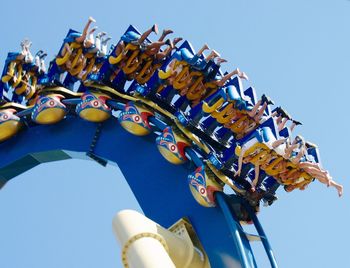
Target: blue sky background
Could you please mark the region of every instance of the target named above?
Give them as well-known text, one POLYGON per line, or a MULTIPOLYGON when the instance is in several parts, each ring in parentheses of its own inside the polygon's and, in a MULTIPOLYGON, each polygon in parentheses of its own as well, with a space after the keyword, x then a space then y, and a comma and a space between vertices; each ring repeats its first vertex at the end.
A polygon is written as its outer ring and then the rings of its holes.
MULTIPOLYGON (((323 164, 337 181, 343 184, 345 189, 343 198, 339 199, 335 191, 315 182, 307 190, 288 193, 279 190, 279 200, 271 207, 263 209, 259 216, 272 245, 280 267, 344 267, 348 262, 348 241, 350 237, 348 161, 350 148, 348 140, 349 132, 350 39, 349 35, 350 15, 350 0, 299 0, 289 1, 267 0, 244 0, 207 2, 199 1, 86 1, 82 4, 74 1, 21 1, 1 3, 0 30, 1 39, 0 58, 1 70, 8 51, 17 51, 21 40, 26 36, 33 41, 33 51, 44 48, 52 59, 57 52, 69 28, 81 30, 88 16, 94 16, 100 29, 109 32, 115 43, 130 23, 143 31, 156 22, 161 29, 171 27, 175 32, 174 36, 181 36, 189 40, 197 50, 206 42, 230 62, 223 67, 228 71, 238 67, 249 75, 251 81, 245 85, 254 85, 259 95, 266 93, 279 105, 285 108, 296 119, 305 124, 295 131, 319 146, 323 164)), ((0 191, 0 267, 10 268, 15 267, 120 267, 120 251, 112 233, 111 222, 115 213, 123 208, 134 208, 138 205, 133 199, 116 166, 104 168, 91 161, 72 160, 47 164, 34 169, 14 179, 0 191)), ((261 267, 267 267, 265 257, 260 248, 256 254, 261 267)))

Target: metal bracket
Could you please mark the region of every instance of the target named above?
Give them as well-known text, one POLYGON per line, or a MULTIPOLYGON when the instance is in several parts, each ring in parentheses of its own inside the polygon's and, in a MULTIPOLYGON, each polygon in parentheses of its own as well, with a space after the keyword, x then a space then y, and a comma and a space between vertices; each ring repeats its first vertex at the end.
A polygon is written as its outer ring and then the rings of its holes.
POLYGON ((107 165, 108 161, 98 156, 94 153, 94 150, 98 141, 103 125, 103 123, 98 123, 95 133, 95 134, 91 142, 89 150, 86 154, 86 155, 99 164, 105 167, 107 165))

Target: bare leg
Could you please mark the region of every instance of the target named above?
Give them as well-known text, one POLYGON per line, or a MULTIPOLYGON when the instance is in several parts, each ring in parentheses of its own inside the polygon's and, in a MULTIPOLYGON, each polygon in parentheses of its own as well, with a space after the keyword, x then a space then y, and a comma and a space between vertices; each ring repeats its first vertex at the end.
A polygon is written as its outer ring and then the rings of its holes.
POLYGON ((62 58, 66 53, 66 52, 70 54, 72 53, 72 51, 68 43, 65 43, 63 48, 60 54, 61 54, 62 58))
POLYGON ((158 28, 157 24, 154 24, 152 27, 142 34, 138 41, 137 40, 138 44, 142 44, 153 31, 154 33, 158 34, 158 28))
POLYGON ((217 58, 216 64, 219 65, 221 65, 221 63, 224 63, 228 61, 224 59, 219 57, 220 58, 217 58))
POLYGON ((217 57, 220 57, 220 54, 214 50, 212 50, 212 51, 205 59, 206 62, 208 62, 208 61, 217 57))
POLYGON ((304 146, 298 153, 296 157, 293 159, 292 160, 293 163, 295 164, 299 163, 301 159, 305 154, 306 152, 304 146))
POLYGON ((288 120, 288 118, 283 118, 283 119, 280 123, 279 125, 278 123, 278 131, 281 131, 285 126, 288 120))
POLYGON ((285 149, 284 153, 285 153, 283 157, 286 159, 289 159, 291 155, 292 151, 298 147, 298 144, 293 144, 291 145, 285 149))
POLYGON ((96 22, 96 20, 91 17, 89 17, 88 21, 85 26, 83 30, 83 32, 81 36, 76 38, 75 41, 79 43, 85 42, 83 41, 86 39, 88 32, 89 26, 90 28, 91 23, 96 22))
POLYGON ((164 30, 163 31, 161 37, 157 40, 160 41, 164 41, 165 37, 170 34, 174 32, 170 29, 166 29, 164 30))
POLYGON ((160 42, 156 41, 158 42, 154 42, 147 46, 145 53, 150 56, 153 55, 154 55, 159 52, 160 48, 165 44, 167 43, 165 42, 160 42))
POLYGON ((183 40, 183 38, 179 37, 173 39, 173 42, 174 48, 176 44, 183 40))
POLYGON ((292 123, 290 127, 290 131, 292 132, 297 125, 302 125, 302 123, 295 120, 292 120, 292 123))
POLYGON ((339 184, 332 180, 331 180, 329 184, 329 186, 335 187, 337 189, 339 197, 341 197, 343 193, 343 186, 339 184))
POLYGON ((290 127, 290 131, 292 132, 296 126, 296 125, 293 121, 290 127))
POLYGON ((47 72, 46 71, 46 67, 44 59, 41 59, 40 64, 40 71, 43 73, 47 72))
POLYGON ((228 80, 234 75, 235 75, 239 73, 239 69, 237 69, 223 76, 220 80, 214 82, 220 87, 222 87, 227 81, 228 80))
POLYGON ((165 58, 170 54, 173 49, 173 48, 169 46, 170 47, 168 47, 162 52, 160 52, 156 54, 156 58, 157 60, 161 60, 165 58))
POLYGON ((252 110, 246 113, 251 117, 254 117, 255 116, 257 112, 259 107, 260 107, 262 101, 260 99, 254 106, 252 110))
POLYGON ((115 52, 116 56, 120 55, 124 50, 125 49, 125 45, 123 41, 119 42, 116 48, 115 52))
POLYGON ((89 48, 95 44, 95 42, 93 34, 97 29, 97 27, 95 27, 91 29, 88 35, 88 39, 87 37, 84 41, 84 46, 87 48, 89 48))
POLYGON ((256 115, 254 117, 255 121, 258 122, 260 121, 267 106, 267 104, 265 101, 263 104, 256 115))
POLYGON ((275 148, 276 148, 281 145, 287 141, 287 138, 283 138, 278 140, 277 140, 272 143, 272 147, 275 148))
POLYGON ((209 49, 209 46, 206 44, 204 44, 202 48, 195 54, 198 56, 200 56, 204 51, 209 49))
POLYGON ((255 190, 259 177, 260 168, 258 164, 256 165, 255 166, 255 177, 253 181, 252 182, 252 186, 251 190, 254 191, 255 191, 255 190))
POLYGON ((110 39, 111 41, 111 37, 107 37, 106 39, 102 40, 101 45, 101 51, 100 56, 105 56, 107 53, 107 44, 110 39))

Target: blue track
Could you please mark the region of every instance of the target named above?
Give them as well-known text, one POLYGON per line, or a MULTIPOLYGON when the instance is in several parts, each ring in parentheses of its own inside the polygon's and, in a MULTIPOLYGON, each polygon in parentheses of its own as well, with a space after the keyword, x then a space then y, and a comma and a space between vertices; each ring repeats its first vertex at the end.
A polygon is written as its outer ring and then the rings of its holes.
MULTIPOLYGON (((113 162, 117 163, 144 212, 147 216, 162 225, 168 227, 181 218, 186 216, 193 225, 198 236, 207 253, 212 267, 256 267, 256 265, 249 242, 243 232, 238 228, 238 234, 241 238, 243 251, 238 247, 230 226, 220 208, 204 208, 195 201, 190 192, 186 178, 189 172, 188 167, 172 165, 165 160, 158 151, 154 141, 156 136, 139 137, 131 135, 122 128, 114 117, 100 125, 88 122, 72 116, 55 125, 38 125, 22 131, 14 138, 0 144, 0 182, 3 184, 13 177, 43 162, 65 159, 73 157, 69 152, 80 152, 85 154, 91 150, 93 144, 94 155, 113 162), (100 126, 99 135, 95 136, 98 126, 100 126), (242 253, 246 257, 242 262, 242 253)), ((236 222, 236 228, 241 226, 236 222)))

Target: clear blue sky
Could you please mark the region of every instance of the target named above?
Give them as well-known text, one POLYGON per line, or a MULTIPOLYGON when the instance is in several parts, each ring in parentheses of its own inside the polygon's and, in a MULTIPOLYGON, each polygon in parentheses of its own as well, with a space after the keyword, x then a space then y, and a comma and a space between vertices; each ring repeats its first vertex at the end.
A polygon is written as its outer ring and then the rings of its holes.
MULTIPOLYGON (((88 16, 94 16, 101 30, 107 31, 115 42, 130 23, 143 31, 155 22, 162 28, 169 27, 178 35, 190 40, 197 50, 205 42, 218 51, 230 62, 224 66, 228 71, 238 67, 249 75, 251 83, 245 83, 255 87, 259 95, 266 93, 278 104, 286 108, 294 118, 305 124, 296 131, 307 139, 319 145, 323 165, 328 169, 335 179, 345 186, 344 197, 339 199, 335 191, 315 182, 307 190, 288 193, 279 190, 279 200, 271 207, 263 209, 259 216, 272 245, 280 267, 342 267, 348 263, 348 241, 350 237, 348 159, 350 148, 348 138, 350 130, 348 115, 350 93, 350 55, 349 50, 350 0, 313 0, 305 1, 251 0, 219 1, 204 3, 197 1, 84 1, 83 5, 73 1, 21 1, 1 3, 0 30, 1 36, 0 65, 2 69, 7 52, 19 50, 19 43, 25 36, 33 41, 33 51, 44 48, 51 58, 57 53, 63 39, 69 28, 81 30, 88 16)), ((0 193, 0 267, 12 268, 61 267, 121 267, 119 249, 111 230, 111 218, 120 209, 137 207, 116 167, 103 168, 91 161, 73 160, 43 165, 12 180, 0 193)), ((265 257, 259 249, 256 257, 263 262, 261 267, 266 267, 265 257)))

